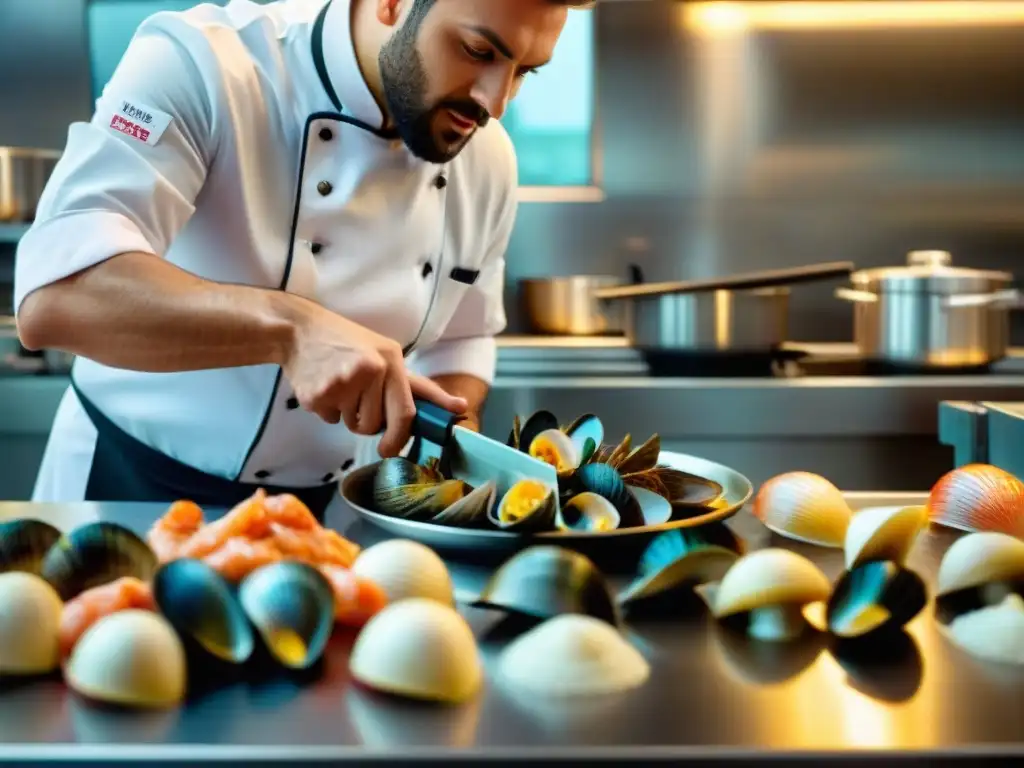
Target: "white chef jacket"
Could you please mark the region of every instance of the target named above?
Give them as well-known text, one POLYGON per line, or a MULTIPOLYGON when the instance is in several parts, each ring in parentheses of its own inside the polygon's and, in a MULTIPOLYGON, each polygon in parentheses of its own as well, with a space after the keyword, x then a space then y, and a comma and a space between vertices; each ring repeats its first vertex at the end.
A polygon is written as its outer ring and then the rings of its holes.
MULTIPOLYGON (((187 11, 157 13, 140 26, 88 123, 71 124, 67 145, 40 202, 37 218, 18 246, 15 277, 15 311, 28 293, 124 252, 151 252, 202 278, 299 293, 411 349, 410 368, 422 374, 467 373, 492 382, 496 356, 494 336, 504 328, 504 256, 516 213, 517 166, 511 141, 496 120, 481 128, 456 159, 441 167, 418 160, 397 138, 382 131, 385 120, 357 65, 350 26, 350 0, 285 0, 267 5, 232 0, 224 7, 203 4, 187 11)), ((278 366, 269 365, 180 373, 146 373, 124 370, 79 358, 72 375, 81 392, 118 427, 145 444, 195 469, 241 482, 300 487, 321 485, 374 457, 371 442, 300 408, 278 366)), ((97 432, 70 388, 60 404, 37 481, 35 500, 82 500, 97 432)))

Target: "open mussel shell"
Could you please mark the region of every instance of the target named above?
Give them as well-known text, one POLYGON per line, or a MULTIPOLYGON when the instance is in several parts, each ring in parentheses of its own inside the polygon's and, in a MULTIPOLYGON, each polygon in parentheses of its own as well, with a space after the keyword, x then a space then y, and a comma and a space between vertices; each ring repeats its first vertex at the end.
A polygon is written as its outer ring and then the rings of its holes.
POLYGON ((287 668, 297 670, 309 668, 322 657, 334 626, 335 607, 333 589, 325 577, 316 569, 303 563, 284 561, 261 567, 248 576, 239 587, 239 600, 246 614, 259 633, 267 649, 274 659, 287 668))
POLYGON ((426 521, 440 514, 465 496, 469 487, 461 480, 445 480, 435 471, 400 457, 383 460, 378 466, 374 479, 373 498, 376 508, 384 514, 414 520, 426 521))
POLYGON ((43 558, 47 552, 62 536, 59 529, 43 521, 34 519, 17 519, 8 521, 0 522, 0 572, 23 571, 39 575, 43 558))
POLYGON ((620 529, 645 526, 644 512, 636 496, 630 491, 619 472, 608 464, 592 463, 583 466, 575 473, 574 486, 577 492, 591 492, 603 497, 614 505, 620 516, 620 529))
POLYGON ((526 448, 529 455, 554 467, 558 473, 567 473, 573 471, 581 461, 581 449, 578 449, 568 435, 558 429, 549 429, 538 434, 526 448))
POLYGON ((885 560, 903 565, 920 533, 928 525, 927 511, 924 506, 892 506, 862 509, 853 516, 846 533, 844 551, 847 570, 852 569, 865 562, 885 560))
POLYGON ((589 449, 592 453, 604 441, 604 425, 596 415, 587 413, 574 420, 564 431, 571 440, 582 462, 588 458, 588 445, 593 446, 589 449))
POLYGON ((230 664, 243 664, 250 658, 255 648, 255 640, 252 627, 241 605, 236 599, 231 586, 216 570, 201 561, 192 559, 179 559, 163 564, 153 578, 153 596, 159 610, 183 640, 189 655, 196 659, 196 652, 207 654, 218 661, 230 664))
POLYGON ((953 543, 942 558, 937 579, 937 607, 944 618, 999 604, 1009 595, 1024 593, 1024 541, 1003 533, 983 532, 964 536, 953 543))
POLYGON ((556 527, 563 531, 602 532, 613 530, 619 527, 620 516, 614 505, 603 497, 591 492, 584 492, 573 497, 562 505, 556 517, 556 527))
POLYGON ((656 468, 661 451, 660 435, 655 434, 644 443, 630 452, 616 464, 616 468, 622 475, 626 475, 651 471, 656 468))
POLYGON ((475 604, 482 607, 495 608, 541 620, 568 613, 585 614, 618 626, 620 617, 614 596, 606 580, 594 563, 582 554, 556 546, 535 546, 524 550, 503 564, 486 584, 475 604))
POLYGON ((475 489, 429 520, 432 523, 465 528, 478 527, 486 523, 496 504, 497 488, 495 481, 490 481, 475 489))
POLYGON ((558 506, 558 490, 541 481, 533 479, 523 479, 513 485, 496 506, 492 507, 489 518, 494 525, 506 531, 523 533, 546 532, 553 530, 558 506))
POLYGON ((710 542, 698 529, 684 531, 680 530, 667 531, 655 538, 640 557, 640 576, 619 595, 620 604, 626 605, 677 590, 689 590, 698 585, 721 580, 740 555, 740 549, 710 542))
POLYGON ((924 609, 928 600, 926 587, 919 575, 891 561, 871 561, 844 573, 836 583, 826 606, 825 619, 828 631, 835 636, 846 639, 861 638, 901 629, 924 609))
POLYGON ((98 522, 82 526, 61 537, 46 553, 40 567, 40 575, 54 586, 63 601, 68 601, 87 589, 109 583, 121 577, 133 577, 146 582, 151 580, 159 565, 158 558, 146 542, 126 527, 110 522, 98 522))
POLYGON ((541 410, 529 417, 520 429, 517 448, 524 452, 528 452, 535 438, 543 432, 550 430, 557 430, 559 426, 557 418, 549 411, 541 410))

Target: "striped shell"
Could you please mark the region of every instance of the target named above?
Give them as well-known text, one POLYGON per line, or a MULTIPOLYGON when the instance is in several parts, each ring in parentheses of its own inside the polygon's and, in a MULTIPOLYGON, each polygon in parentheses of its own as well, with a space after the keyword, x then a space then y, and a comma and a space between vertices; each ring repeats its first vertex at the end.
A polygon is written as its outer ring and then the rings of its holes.
POLYGON ((790 472, 772 478, 761 487, 752 505, 752 513, 768 528, 779 535, 795 540, 826 547, 842 548, 853 513, 840 491, 828 480, 818 475, 806 472, 790 472))
POLYGON ((1011 474, 991 465, 973 464, 956 469, 943 476, 933 487, 928 502, 929 517, 932 522, 945 526, 969 532, 998 532, 1024 539, 1024 483, 1011 474))

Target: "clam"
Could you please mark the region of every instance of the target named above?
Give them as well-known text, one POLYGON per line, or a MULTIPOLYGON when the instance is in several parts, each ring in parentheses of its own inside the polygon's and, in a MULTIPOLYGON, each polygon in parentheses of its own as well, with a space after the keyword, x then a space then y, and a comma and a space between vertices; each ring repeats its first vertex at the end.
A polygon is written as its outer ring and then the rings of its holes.
POLYGON ((0 523, 0 572, 13 571, 23 571, 38 575, 44 555, 61 537, 60 530, 45 522, 34 519, 18 519, 0 523))
POLYGON ((142 610, 126 610, 109 615, 101 619, 87 631, 76 645, 65 667, 65 680, 73 690, 93 700, 114 705, 150 708, 172 707, 181 703, 185 696, 187 680, 187 664, 183 645, 171 625, 159 614, 142 610))
POLYGON ((579 417, 566 427, 564 432, 571 440, 580 459, 577 465, 589 459, 596 451, 597 447, 601 445, 604 438, 604 425, 596 415, 587 413, 579 417))
POLYGON ((951 640, 965 651, 976 657, 1003 664, 1024 664, 1024 599, 1018 594, 1008 594, 1000 603, 969 612, 954 619, 945 632, 951 640))
POLYGON ((506 684, 528 695, 577 697, 613 694, 636 688, 646 682, 650 675, 650 667, 647 661, 615 628, 593 617, 576 614, 566 614, 548 620, 512 641, 501 653, 498 661, 500 677, 506 684))
POLYGON ((738 560, 725 575, 714 594, 711 611, 720 620, 742 615, 747 617, 747 634, 759 640, 774 641, 785 641, 797 638, 807 626, 803 613, 804 606, 828 599, 831 592, 829 581, 816 565, 806 558, 790 551, 776 548, 770 548, 751 553, 738 560))
POLYGON ((590 492, 585 492, 572 497, 567 503, 562 505, 556 517, 556 526, 559 530, 567 531, 605 532, 616 529, 620 521, 620 515, 612 503, 600 495, 590 492))
POLYGON ((48 674, 58 668, 60 660, 60 627, 63 603, 51 585, 35 574, 13 571, 0 574, 0 676, 48 674))
POLYGON ((255 647, 255 640, 251 624, 228 582, 214 569, 202 561, 191 559, 178 559, 167 563, 160 567, 153 579, 153 597, 159 610, 182 639, 187 652, 192 651, 193 658, 207 654, 214 659, 231 664, 242 664, 250 658, 255 647))
POLYGON ((618 627, 620 619, 615 600, 607 582, 595 565, 582 554, 556 546, 534 546, 524 550, 504 563, 489 580, 482 591, 476 605, 542 619, 568 613, 590 615, 618 627))
POLYGON ((541 481, 533 479, 523 479, 513 485, 490 514, 491 522, 498 527, 508 531, 525 532, 551 531, 554 527, 557 508, 557 490, 541 481))
POLYGON ((373 496, 376 507, 384 514, 415 520, 426 520, 439 515, 466 495, 468 488, 464 482, 459 480, 445 480, 435 471, 400 457, 396 457, 380 462, 374 478, 373 496))
POLYGON ((636 497, 626 485, 618 471, 608 464, 592 463, 579 468, 575 475, 574 483, 579 492, 590 492, 602 496, 614 505, 620 516, 619 527, 624 528, 640 527, 645 525, 644 513, 636 497))
POLYGON ((129 576, 144 581, 150 581, 159 566, 158 559, 146 542, 130 530, 118 524, 107 522, 97 522, 80 527, 61 537, 46 553, 40 567, 41 576, 55 587, 62 600, 68 601, 87 589, 111 582, 121 577, 129 576))
POLYGON ((619 603, 625 605, 679 589, 690 589, 704 583, 719 581, 740 556, 739 541, 733 545, 716 537, 706 537, 700 528, 685 531, 679 530, 666 531, 654 539, 641 556, 640 565, 640 576, 619 595, 619 603))
POLYGON ((497 484, 493 481, 489 481, 483 485, 471 491, 447 508, 430 519, 431 523, 456 527, 473 527, 486 523, 496 503, 497 491, 497 484))
POLYGON ((374 545, 363 551, 352 566, 353 573, 376 584, 384 590, 390 603, 409 598, 432 599, 449 606, 454 606, 454 589, 449 571, 442 559, 431 549, 420 543, 403 539, 392 539, 374 545))
POLYGON ((1001 603, 1006 596, 1024 589, 1024 541, 1003 533, 983 532, 964 536, 953 543, 942 558, 937 579, 937 603, 944 612, 961 613, 1001 603))
POLYGON ((557 418, 550 411, 541 410, 530 416, 520 429, 518 443, 514 446, 523 452, 528 451, 534 440, 540 433, 550 430, 558 430, 559 426, 557 418))
POLYGON ((1011 474, 994 466, 979 464, 973 464, 956 469, 946 474, 933 486, 928 502, 929 517, 934 523, 968 532, 983 531, 998 532, 1024 539, 1024 482, 1011 474))
POLYGON ((832 634, 843 639, 862 638, 881 632, 901 629, 923 610, 927 603, 926 587, 918 575, 894 562, 875 560, 861 564, 844 573, 836 583, 828 600, 825 615, 826 628, 832 634))
POLYGON ((928 521, 926 508, 922 506, 894 506, 862 509, 853 516, 846 533, 844 547, 846 569, 851 570, 864 563, 872 561, 891 561, 899 565, 903 564, 922 530, 926 527, 928 521))
POLYGON ((794 540, 825 547, 842 548, 853 513, 840 491, 830 482, 821 476, 806 472, 792 472, 773 477, 762 486, 753 502, 752 512, 767 528, 780 535, 794 540))
POLYGON ((393 603, 372 618, 357 637, 350 656, 350 670, 353 678, 365 686, 390 694, 430 701, 461 703, 475 696, 483 683, 483 666, 472 630, 460 614, 435 600, 412 598, 393 603))
POLYGON ((335 613, 334 592, 330 582, 316 568, 300 562, 284 561, 261 567, 245 578, 238 589, 239 601, 246 614, 259 633, 266 648, 274 659, 287 668, 297 670, 309 668, 322 657, 334 626, 335 613))
POLYGON ((581 457, 581 451, 577 449, 572 440, 563 431, 556 429, 549 429, 538 434, 528 445, 528 453, 533 457, 551 465, 561 474, 572 472, 579 464, 581 457))

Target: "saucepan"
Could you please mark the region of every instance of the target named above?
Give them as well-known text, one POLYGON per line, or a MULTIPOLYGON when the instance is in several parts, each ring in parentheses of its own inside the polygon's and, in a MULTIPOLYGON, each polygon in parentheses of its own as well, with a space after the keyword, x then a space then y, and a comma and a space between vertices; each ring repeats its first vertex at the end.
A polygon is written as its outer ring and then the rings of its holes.
POLYGON ((0 222, 29 222, 35 217, 38 202, 61 153, 57 151, 16 147, 0 147, 0 222))
POLYGON ((640 284, 599 289, 593 293, 600 300, 625 305, 626 334, 634 347, 657 352, 753 354, 771 353, 788 340, 790 285, 850 276, 855 266, 850 262, 833 262, 804 267, 754 272, 725 278, 691 281, 640 284))
POLYGON ((523 279, 519 281, 519 295, 522 311, 532 332, 551 335, 586 336, 622 334, 624 330, 623 306, 602 302, 595 298, 594 290, 638 283, 643 280, 639 268, 631 265, 629 280, 610 275, 578 275, 523 279))

